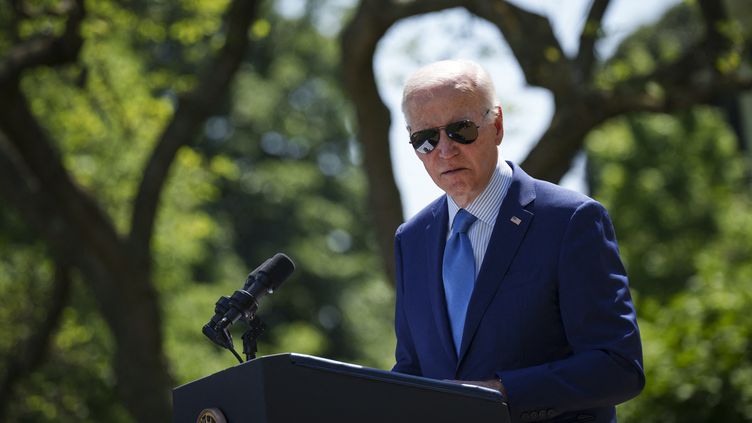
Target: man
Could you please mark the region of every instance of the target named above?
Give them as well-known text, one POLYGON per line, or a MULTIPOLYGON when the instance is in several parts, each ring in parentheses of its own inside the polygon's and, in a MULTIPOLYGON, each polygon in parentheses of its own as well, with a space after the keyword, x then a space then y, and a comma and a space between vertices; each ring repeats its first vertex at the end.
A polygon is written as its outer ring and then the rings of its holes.
POLYGON ((609 215, 599 203, 585 196, 533 178, 516 165, 499 159, 498 149, 503 137, 503 117, 490 76, 476 63, 464 61, 442 61, 421 68, 406 81, 402 105, 412 146, 434 183, 446 193, 399 228, 394 239, 397 270, 396 332, 397 340, 395 371, 438 379, 461 380, 500 390, 509 404, 512 421, 616 422, 614 406, 637 395, 644 385, 641 345, 634 308, 609 215))

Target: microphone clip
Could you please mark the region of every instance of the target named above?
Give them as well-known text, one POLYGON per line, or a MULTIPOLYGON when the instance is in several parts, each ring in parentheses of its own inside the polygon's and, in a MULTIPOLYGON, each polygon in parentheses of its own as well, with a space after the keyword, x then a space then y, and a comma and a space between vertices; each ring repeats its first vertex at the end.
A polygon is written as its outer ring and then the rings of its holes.
POLYGON ((221 296, 215 304, 215 314, 203 328, 203 333, 216 344, 231 351, 239 361, 244 362, 235 350, 230 330, 234 323, 239 320, 245 323, 247 328, 242 337, 244 346, 243 351, 247 361, 254 359, 257 349, 257 337, 264 333, 265 325, 255 312, 258 308, 258 303, 254 296, 244 290, 237 290, 231 297, 221 296))

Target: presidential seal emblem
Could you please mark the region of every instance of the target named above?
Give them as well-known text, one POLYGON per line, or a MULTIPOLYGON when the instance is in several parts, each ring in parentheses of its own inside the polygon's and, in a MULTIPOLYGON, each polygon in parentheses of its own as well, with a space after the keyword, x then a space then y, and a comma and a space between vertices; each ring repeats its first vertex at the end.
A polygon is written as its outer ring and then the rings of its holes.
POLYGON ((216 408, 209 408, 201 411, 195 423, 228 423, 224 415, 220 409, 216 408))

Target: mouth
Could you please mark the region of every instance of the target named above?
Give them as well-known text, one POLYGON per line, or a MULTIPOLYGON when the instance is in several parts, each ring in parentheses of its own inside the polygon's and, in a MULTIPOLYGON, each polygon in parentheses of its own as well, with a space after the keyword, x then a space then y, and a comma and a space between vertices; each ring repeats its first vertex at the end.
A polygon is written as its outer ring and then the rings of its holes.
POLYGON ((453 168, 455 169, 450 169, 441 173, 442 176, 451 176, 451 175, 459 173, 459 172, 467 170, 466 168, 453 168))

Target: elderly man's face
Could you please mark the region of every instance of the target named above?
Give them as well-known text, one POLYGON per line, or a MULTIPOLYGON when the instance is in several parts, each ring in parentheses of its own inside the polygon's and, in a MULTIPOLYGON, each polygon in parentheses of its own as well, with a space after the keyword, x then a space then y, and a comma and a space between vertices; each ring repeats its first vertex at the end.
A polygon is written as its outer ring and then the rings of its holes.
POLYGON ((405 111, 411 133, 430 128, 441 127, 447 124, 467 119, 480 126, 477 139, 470 144, 461 144, 450 139, 446 134, 445 130, 441 130, 439 143, 434 150, 426 154, 416 153, 435 184, 448 194, 461 207, 465 207, 471 202, 485 189, 496 166, 498 157, 497 147, 500 143, 503 135, 501 111, 493 108, 486 116, 487 105, 483 104, 476 98, 460 93, 450 86, 442 86, 416 93, 407 101, 405 111))

